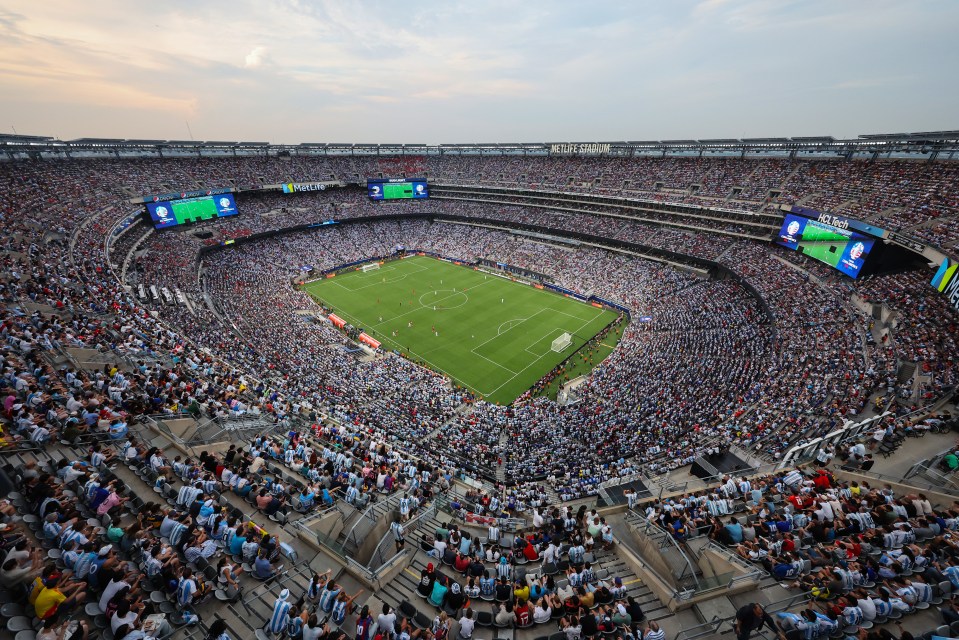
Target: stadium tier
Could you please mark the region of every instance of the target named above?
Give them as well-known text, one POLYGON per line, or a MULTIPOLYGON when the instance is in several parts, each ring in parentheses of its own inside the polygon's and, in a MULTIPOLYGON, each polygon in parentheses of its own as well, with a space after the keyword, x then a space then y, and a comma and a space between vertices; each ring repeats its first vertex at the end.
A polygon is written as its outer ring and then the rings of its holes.
POLYGON ((9 637, 32 638, 60 608, 91 638, 133 638, 147 620, 156 637, 309 638, 481 638, 659 638, 734 637, 733 627, 760 602, 791 639, 856 633, 895 625, 937 626, 959 588, 953 398, 957 377, 959 167, 955 161, 640 157, 412 155, 373 157, 279 153, 232 157, 52 158, 6 147, 0 170, 3 430, 1 435, 2 611, 9 637))

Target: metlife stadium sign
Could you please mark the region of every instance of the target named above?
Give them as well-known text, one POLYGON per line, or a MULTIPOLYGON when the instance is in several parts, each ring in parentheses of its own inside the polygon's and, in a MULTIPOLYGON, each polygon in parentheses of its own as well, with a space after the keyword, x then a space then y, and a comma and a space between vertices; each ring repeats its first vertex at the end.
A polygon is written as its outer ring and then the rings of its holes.
POLYGON ((612 145, 605 143, 560 143, 550 145, 550 154, 571 154, 594 155, 609 154, 612 145))
POLYGON ((959 267, 959 263, 946 258, 940 266, 936 274, 930 284, 946 296, 949 304, 959 312, 959 278, 956 274, 959 267))
POLYGON ((324 191, 329 185, 326 183, 284 183, 282 186, 282 192, 287 194, 316 191, 324 191))

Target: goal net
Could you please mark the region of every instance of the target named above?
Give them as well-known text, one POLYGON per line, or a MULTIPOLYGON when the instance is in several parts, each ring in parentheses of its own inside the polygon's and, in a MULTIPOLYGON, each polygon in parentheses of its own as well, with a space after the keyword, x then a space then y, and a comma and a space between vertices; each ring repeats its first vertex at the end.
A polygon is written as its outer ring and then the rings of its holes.
POLYGON ((557 352, 561 352, 568 348, 572 343, 571 337, 570 333, 566 332, 560 336, 553 341, 551 347, 552 351, 557 352))
POLYGON ((365 273, 370 271, 379 269, 381 265, 377 262, 376 262, 360 266, 361 271, 365 273))

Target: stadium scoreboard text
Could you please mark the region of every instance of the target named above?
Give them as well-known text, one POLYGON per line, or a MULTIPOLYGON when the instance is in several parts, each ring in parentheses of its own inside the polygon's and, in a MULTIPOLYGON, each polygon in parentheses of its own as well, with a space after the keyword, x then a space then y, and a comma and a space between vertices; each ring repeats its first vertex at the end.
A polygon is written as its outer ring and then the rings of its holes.
POLYGON ((145 203, 146 209, 155 229, 164 229, 190 223, 237 215, 238 211, 233 195, 229 193, 222 194, 149 202, 145 203))
POLYGON ((607 143, 559 143, 550 145, 550 153, 555 154, 581 154, 592 155, 605 154, 610 153, 611 145, 607 143))
POLYGON ((368 197, 373 200, 418 199, 424 199, 429 197, 427 181, 423 179, 398 178, 400 179, 367 179, 368 197))

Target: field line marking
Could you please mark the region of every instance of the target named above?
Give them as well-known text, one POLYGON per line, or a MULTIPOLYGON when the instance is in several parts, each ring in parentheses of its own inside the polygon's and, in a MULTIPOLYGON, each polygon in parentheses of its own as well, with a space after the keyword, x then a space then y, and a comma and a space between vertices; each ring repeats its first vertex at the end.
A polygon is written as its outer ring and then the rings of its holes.
MULTIPOLYGON (((369 325, 374 328, 386 323, 394 321, 412 313, 414 313, 422 309, 430 310, 432 308, 421 304, 418 299, 416 303, 418 306, 405 313, 393 317, 380 323, 369 325)), ((439 302, 467 292, 475 289, 487 283, 487 280, 472 287, 467 288, 460 291, 457 291, 450 295, 439 299, 433 302, 439 302)))
POLYGON ((540 309, 539 311, 515 324, 502 333, 498 333, 494 336, 480 344, 475 346, 470 350, 476 354, 476 350, 482 347, 486 344, 513 330, 514 328, 519 326, 525 322, 546 311, 549 309, 540 309))
POLYGON ((487 357, 474 351, 473 354, 493 364, 499 368, 506 370, 514 374, 518 373, 501 364, 487 357))
MULTIPOLYGON (((506 331, 502 331, 503 325, 509 324, 514 322, 518 323, 522 323, 526 318, 518 318, 516 319, 512 319, 504 322, 500 324, 497 331, 498 336, 506 331)), ((508 331, 511 326, 505 330, 508 331)))
MULTIPOLYGON (((437 375, 443 376, 454 384, 463 386, 471 390, 484 397, 489 395, 493 392, 486 393, 480 390, 466 382, 453 377, 445 368, 438 365, 424 357, 420 354, 404 346, 390 337, 386 336, 382 336, 381 342, 390 342, 398 351, 409 353, 433 367, 430 371, 437 375)), ((345 312, 341 312, 341 315, 351 319, 359 324, 359 319, 345 312)), ((408 358, 403 358, 415 366, 422 366, 412 361, 408 358)))
MULTIPOLYGON (((549 351, 541 356, 537 357, 519 372, 488 394, 486 395, 492 395, 511 382, 516 377, 535 364, 541 359, 550 353, 549 351)), ((598 318, 603 314, 603 310, 600 310, 591 318, 585 322, 578 328, 570 333, 574 334, 580 331, 598 318)))
POLYGON ((334 279, 333 280, 332 284, 334 284, 351 293, 357 291, 348 287, 347 287, 334 279))
MULTIPOLYGON (((353 288, 343 285, 339 282, 335 282, 343 288, 353 292, 357 292, 361 290, 379 285, 399 282, 405 279, 412 274, 427 270, 426 268, 420 265, 412 264, 409 267, 417 267, 417 270, 408 271, 392 278, 387 278, 385 282, 381 280, 353 288)), ((398 271, 395 266, 388 266, 372 272, 368 274, 357 272, 346 274, 355 279, 362 281, 370 277, 369 274, 381 274, 384 272, 389 272, 398 271)))
POLYGON ((572 318, 575 320, 580 321, 582 320, 582 316, 580 316, 572 314, 556 309, 552 309, 553 313, 558 313, 572 318))

